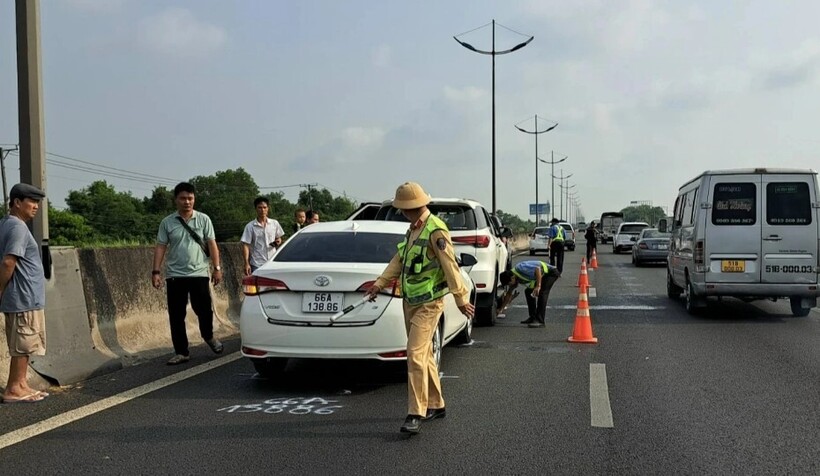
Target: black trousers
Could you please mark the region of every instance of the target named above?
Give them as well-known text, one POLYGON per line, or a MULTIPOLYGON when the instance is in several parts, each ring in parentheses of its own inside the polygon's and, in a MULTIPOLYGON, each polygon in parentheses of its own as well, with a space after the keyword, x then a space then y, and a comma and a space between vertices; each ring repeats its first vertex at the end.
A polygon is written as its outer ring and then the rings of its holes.
POLYGON ((587 241, 586 244, 586 258, 588 266, 592 256, 592 250, 595 249, 597 250, 597 242, 591 241, 587 241))
POLYGON ((540 293, 538 294, 537 299, 531 296, 533 290, 527 289, 525 293, 529 314, 529 318, 535 322, 545 323, 545 312, 548 298, 552 287, 560 276, 560 272, 557 273, 552 271, 542 277, 540 293))
POLYGON ((552 241, 550 244, 550 253, 549 258, 550 264, 558 268, 559 272, 563 272, 564 254, 564 241, 552 241))
POLYGON ((209 285, 210 277, 186 277, 180 278, 176 277, 166 279, 167 291, 167 303, 170 323, 171 335, 175 353, 179 355, 188 355, 188 341, 185 322, 189 297, 191 306, 198 318, 201 337, 205 340, 213 339, 213 311, 209 285))

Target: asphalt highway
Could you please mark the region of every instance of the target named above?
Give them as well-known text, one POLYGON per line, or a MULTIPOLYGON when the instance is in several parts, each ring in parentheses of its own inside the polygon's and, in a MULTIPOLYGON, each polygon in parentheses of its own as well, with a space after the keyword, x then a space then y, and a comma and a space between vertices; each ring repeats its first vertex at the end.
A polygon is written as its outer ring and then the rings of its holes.
POLYGON ((527 317, 524 296, 519 296, 495 327, 475 328, 473 345, 445 348, 442 369, 447 418, 424 423, 420 435, 409 437, 398 432, 407 410, 404 365, 348 361, 293 361, 281 382, 260 379, 249 363, 237 356, 239 341, 227 341, 225 354, 216 357, 203 347, 194 350, 188 367, 167 367, 161 358, 57 392, 41 403, 0 405, 0 471, 51 474, 383 474, 417 472, 424 474, 820 474, 820 315, 815 309, 805 318, 792 318, 787 302, 746 303, 726 298, 698 316, 687 315, 681 302, 666 298, 664 266, 634 268, 628 255, 613 255, 602 245, 598 270, 590 273, 594 297, 590 297, 592 324, 598 344, 568 344, 576 312, 581 251, 567 252, 564 275, 552 290, 545 329, 530 329, 518 322, 527 317))

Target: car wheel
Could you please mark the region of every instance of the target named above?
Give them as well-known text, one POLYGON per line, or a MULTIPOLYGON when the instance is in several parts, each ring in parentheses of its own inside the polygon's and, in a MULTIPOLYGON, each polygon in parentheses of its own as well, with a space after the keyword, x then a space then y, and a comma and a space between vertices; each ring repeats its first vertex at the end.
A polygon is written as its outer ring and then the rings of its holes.
POLYGON ((620 251, 618 247, 614 246, 613 247, 612 251, 614 255, 615 254, 619 254, 620 251))
POLYGON ((674 299, 678 299, 682 293, 682 289, 673 283, 670 273, 667 273, 667 293, 668 297, 674 299))
POLYGON ((812 308, 805 308, 801 306, 802 299, 798 296, 792 296, 790 300, 791 311, 794 317, 804 317, 808 315, 811 309, 812 308))
POLYGON ((432 338, 432 352, 436 368, 440 371, 441 367, 442 345, 443 339, 442 334, 443 318, 439 318, 439 323, 434 332, 432 338))
POLYGON ((254 358, 249 360, 251 360, 256 371, 259 375, 265 378, 272 379, 281 376, 284 372, 288 359, 286 358, 254 358))
POLYGON ((689 315, 693 315, 697 314, 698 308, 696 304, 697 297, 695 294, 693 286, 690 281, 687 280, 686 287, 684 291, 684 301, 685 309, 689 315))
POLYGON ((535 255, 535 251, 534 249, 530 249, 529 251, 529 255, 531 256, 535 255))
POLYGON ((493 287, 492 296, 490 306, 486 307, 477 308, 476 311, 477 324, 484 326, 491 327, 495 325, 496 321, 498 307, 497 290, 497 277, 496 282, 493 287))

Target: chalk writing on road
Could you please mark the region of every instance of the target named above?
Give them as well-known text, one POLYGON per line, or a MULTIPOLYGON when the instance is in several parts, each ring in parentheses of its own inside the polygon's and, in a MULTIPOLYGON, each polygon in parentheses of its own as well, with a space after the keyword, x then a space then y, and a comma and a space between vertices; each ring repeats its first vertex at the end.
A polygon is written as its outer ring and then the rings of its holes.
POLYGON ((285 413, 295 415, 305 415, 309 414, 320 415, 328 415, 332 414, 337 410, 344 407, 341 405, 331 405, 339 400, 329 400, 318 397, 281 397, 267 400, 261 403, 234 405, 218 409, 217 412, 234 413, 250 413, 261 412, 267 414, 276 414, 285 413))

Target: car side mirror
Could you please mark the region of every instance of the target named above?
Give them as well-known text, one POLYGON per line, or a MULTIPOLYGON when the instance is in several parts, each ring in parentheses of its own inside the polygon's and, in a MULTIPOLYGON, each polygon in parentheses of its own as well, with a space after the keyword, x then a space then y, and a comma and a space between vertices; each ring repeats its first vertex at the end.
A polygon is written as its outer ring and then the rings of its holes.
POLYGON ((631 239, 631 241, 638 241, 638 237, 637 236, 633 236, 629 239, 631 239))
POLYGON ((503 238, 512 238, 513 234, 511 229, 509 227, 503 226, 500 229, 499 237, 500 236, 503 238))
POLYGON ((667 233, 667 220, 665 219, 660 219, 657 226, 660 233, 667 233))
POLYGON ((460 253, 459 266, 464 267, 474 266, 477 262, 476 257, 470 254, 466 253, 460 253))

